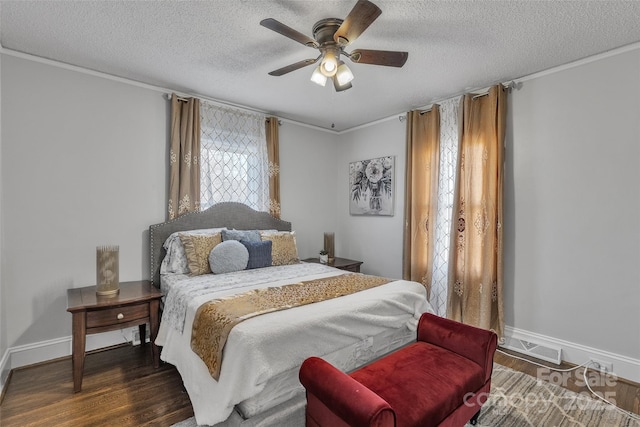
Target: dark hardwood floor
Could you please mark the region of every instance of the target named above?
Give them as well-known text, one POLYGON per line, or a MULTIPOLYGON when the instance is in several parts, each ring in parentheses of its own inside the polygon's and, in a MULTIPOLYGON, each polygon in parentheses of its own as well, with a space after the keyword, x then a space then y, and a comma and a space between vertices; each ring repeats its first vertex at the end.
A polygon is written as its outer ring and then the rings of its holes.
POLYGON ((151 345, 141 346, 124 345, 86 355, 82 392, 73 393, 72 364, 69 357, 33 366, 13 370, 0 407, 0 426, 120 426, 169 426, 193 415, 191 404, 178 373, 172 365, 164 364, 158 369, 154 369, 151 362, 151 345))
MULTIPOLYGON (((72 368, 70 357, 14 370, 9 380, 0 408, 0 425, 4 427, 15 426, 132 426, 169 426, 193 415, 191 404, 176 369, 165 363, 158 369, 152 368, 150 347, 123 345, 103 351, 88 354, 86 358, 82 392, 73 394, 72 368)), ((617 404, 624 409, 640 414, 640 385, 623 380, 618 380, 604 387, 594 387, 597 391, 614 393, 617 404)), ((500 353, 496 353, 495 362, 535 377, 545 373, 536 366, 500 353)), ((566 387, 577 392, 585 392, 586 388, 580 384, 579 376, 567 375, 566 387)), ((594 377, 594 384, 600 384, 599 380, 594 377)))

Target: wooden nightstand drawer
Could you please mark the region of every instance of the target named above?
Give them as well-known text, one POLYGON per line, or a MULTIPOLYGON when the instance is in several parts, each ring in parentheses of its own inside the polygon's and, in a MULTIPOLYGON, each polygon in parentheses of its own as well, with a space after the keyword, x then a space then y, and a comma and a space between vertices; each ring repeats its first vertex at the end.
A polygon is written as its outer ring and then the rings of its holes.
POLYGON ((136 305, 119 307, 93 311, 87 311, 86 326, 88 328, 94 328, 104 326, 114 325, 123 323, 127 323, 134 320, 148 318, 150 313, 148 302, 136 305))
POLYGON ((338 267, 341 269, 347 271, 359 273, 360 271, 360 264, 353 264, 351 265, 346 266, 342 267, 338 267))

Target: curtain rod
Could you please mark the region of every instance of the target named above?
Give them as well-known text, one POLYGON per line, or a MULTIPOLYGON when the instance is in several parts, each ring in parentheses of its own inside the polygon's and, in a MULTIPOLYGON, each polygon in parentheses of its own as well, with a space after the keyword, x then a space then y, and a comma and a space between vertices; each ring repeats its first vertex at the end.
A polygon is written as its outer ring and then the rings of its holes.
MULTIPOLYGON (((519 90, 522 87, 523 83, 521 82, 516 82, 512 80, 511 82, 503 83, 502 82, 503 89, 507 91, 509 93, 511 93, 513 89, 519 90)), ((475 94, 472 98, 474 100, 481 97, 487 96, 489 93, 490 86, 484 93, 475 94)))
MULTIPOLYGON (((431 107, 427 109, 419 110, 419 114, 422 115, 432 111, 433 107, 434 106, 439 104, 432 104, 432 106, 431 107)), ((398 118, 400 122, 404 122, 406 119, 406 114, 398 116, 398 118)))
MULTIPOLYGON (((188 102, 188 99, 186 98, 181 97, 176 95, 176 99, 180 102, 188 102)), ((171 94, 167 94, 168 101, 169 100, 171 100, 172 96, 171 94)))
MULTIPOLYGON (((510 94, 513 89, 519 90, 522 87, 523 83, 513 80, 506 83, 500 83, 506 91, 507 90, 510 94)), ((438 103, 444 100, 440 100, 432 103, 430 107, 426 109, 420 110, 420 115, 424 114, 431 111, 434 105, 438 105, 438 103)), ((476 99, 488 95, 488 88, 486 92, 474 95, 472 99, 476 99)), ((405 114, 398 116, 399 121, 403 123, 406 119, 406 112, 405 114)), ((449 98, 443 99, 446 100, 451 99, 465 94, 460 95, 456 95, 449 98)), ((475 92, 473 90, 468 93, 475 92)))
MULTIPOLYGON (((480 92, 484 90, 486 93, 477 94, 473 96, 483 96, 487 94, 491 86, 490 86, 486 88, 479 88, 471 90, 465 93, 461 93, 451 96, 447 98, 437 100, 432 103, 427 105, 435 105, 443 101, 468 94, 472 94, 474 92, 480 92)), ((508 90, 510 93, 514 89, 518 90, 522 87, 523 83, 514 80, 504 83, 495 83, 502 85, 504 89, 508 90)))
MULTIPOLYGON (((251 113, 269 116, 270 114, 266 112, 254 109, 241 105, 219 101, 220 100, 211 99, 203 96, 191 95, 192 97, 197 98, 205 102, 222 107, 235 109, 240 110, 251 113)), ((184 102, 188 101, 188 97, 181 96, 176 93, 176 97, 179 101, 184 102)), ((173 93, 164 92, 163 97, 170 101, 173 93)))
MULTIPOLYGON (((188 102, 189 99, 187 98, 181 97, 177 95, 176 94, 176 99, 180 102, 188 102)), ((171 100, 172 96, 173 95, 168 93, 166 94, 165 94, 167 99, 170 100, 171 100)), ((278 125, 282 126, 282 120, 278 119, 278 125)), ((269 122, 271 118, 267 117, 265 119, 266 122, 269 122)))
MULTIPOLYGON (((282 120, 276 118, 277 120, 278 125, 281 126, 282 126, 283 123, 282 120)), ((271 117, 267 117, 266 116, 265 120, 268 124, 271 120, 271 117)))
POLYGON ((489 94, 487 91, 486 93, 478 94, 473 96, 472 99, 472 100, 476 100, 477 99, 488 95, 489 94))

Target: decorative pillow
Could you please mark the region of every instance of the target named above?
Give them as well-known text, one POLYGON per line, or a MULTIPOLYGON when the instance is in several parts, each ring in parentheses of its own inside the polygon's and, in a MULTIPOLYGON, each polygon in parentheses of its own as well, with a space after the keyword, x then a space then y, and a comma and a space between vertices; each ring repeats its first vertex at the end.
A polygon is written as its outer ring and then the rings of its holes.
POLYGON ((249 258, 249 253, 246 247, 238 241, 234 240, 228 240, 216 245, 211 251, 208 258, 211 271, 215 274, 229 273, 246 269, 249 258))
POLYGON ((166 254, 162 262, 160 269, 160 274, 189 274, 189 270, 188 261, 179 234, 212 235, 226 229, 226 227, 218 228, 200 229, 176 232, 172 233, 165 241, 163 245, 166 251, 166 254))
POLYGON ((177 250, 173 250, 170 254, 168 250, 161 264, 160 270, 160 274, 189 274, 189 268, 184 249, 178 237, 177 242, 180 246, 180 254, 177 250))
POLYGON ((232 230, 222 230, 222 241, 235 240, 239 241, 242 240, 253 242, 260 242, 261 240, 260 233, 256 230, 232 230))
POLYGON ((206 274, 211 272, 209 264, 209 255, 214 247, 222 242, 221 233, 217 233, 212 235, 201 235, 179 234, 180 239, 182 242, 187 259, 190 273, 191 276, 206 274))
POLYGON ((250 242, 243 240, 239 241, 247 248, 249 256, 248 262, 246 268, 250 269, 268 267, 272 265, 272 241, 269 240, 257 242, 250 242))
POLYGON ((280 232, 275 234, 269 233, 265 233, 261 235, 262 240, 266 241, 268 240, 272 241, 272 266, 294 264, 300 263, 298 255, 295 236, 295 232, 280 232))

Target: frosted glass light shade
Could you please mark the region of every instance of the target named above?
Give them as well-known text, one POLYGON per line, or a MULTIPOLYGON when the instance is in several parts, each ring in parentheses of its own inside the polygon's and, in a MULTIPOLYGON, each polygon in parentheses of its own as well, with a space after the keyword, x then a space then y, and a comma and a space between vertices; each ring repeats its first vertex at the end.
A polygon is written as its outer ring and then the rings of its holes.
POLYGON ((320 65, 316 67, 311 76, 311 81, 321 86, 325 86, 327 80, 327 76, 323 75, 320 69, 320 65))
POLYGON ((347 84, 353 80, 354 76, 352 72, 344 62, 340 60, 340 64, 337 69, 336 76, 339 86, 343 86, 347 84))

